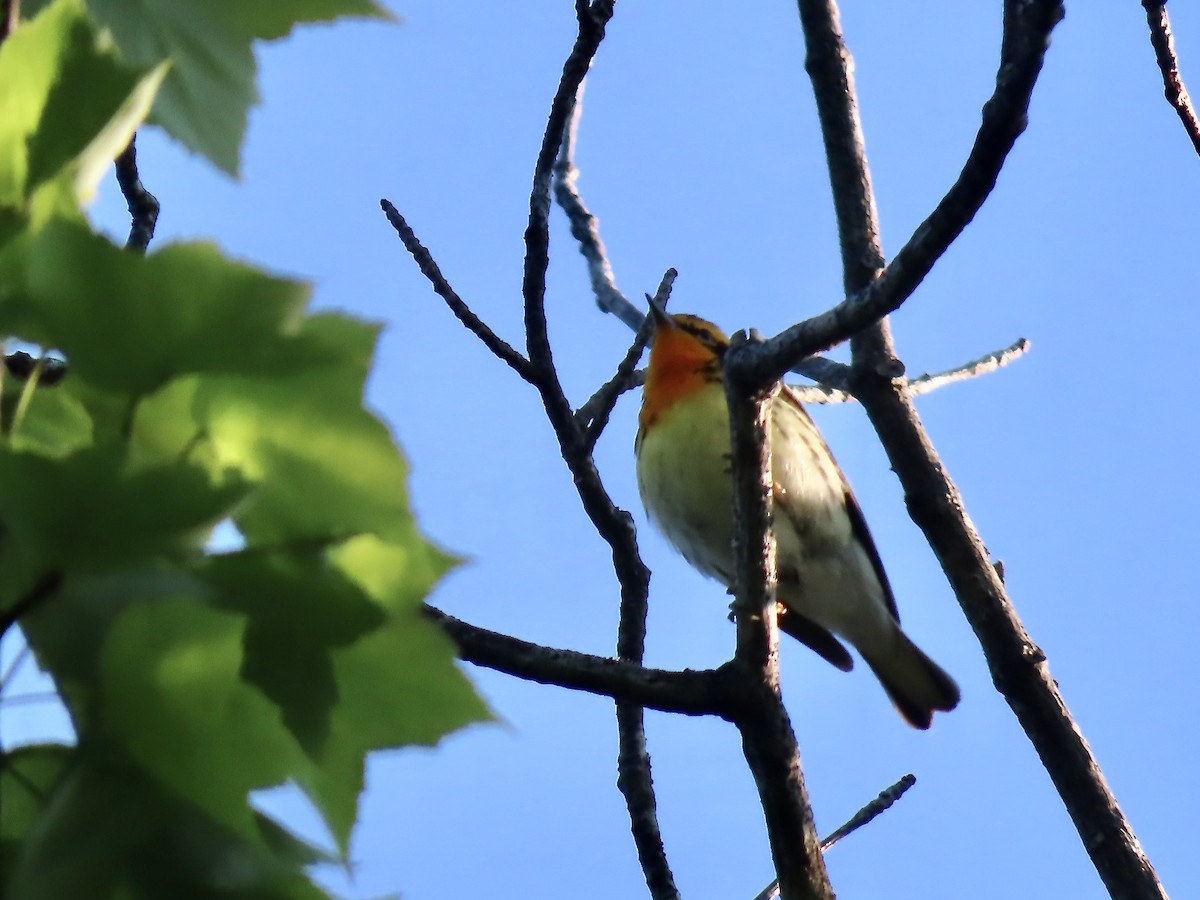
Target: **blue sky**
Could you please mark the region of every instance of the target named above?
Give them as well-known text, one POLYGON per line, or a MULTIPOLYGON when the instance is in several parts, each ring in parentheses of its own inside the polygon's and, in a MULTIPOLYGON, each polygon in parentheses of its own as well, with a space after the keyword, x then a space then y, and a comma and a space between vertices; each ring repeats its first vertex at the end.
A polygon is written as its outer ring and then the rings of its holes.
MULTIPOLYGON (((1200 163, 1163 96, 1140 4, 1074 4, 1056 33, 1023 135, 988 204, 891 323, 911 374, 948 368, 1026 336, 1033 350, 1005 371, 919 398, 918 409, 992 554, 1004 562, 1011 596, 1169 892, 1180 897, 1200 893, 1193 818, 1200 606, 1196 583, 1195 262, 1200 163)), ((143 179, 164 205, 156 241, 211 236, 233 255, 315 282, 315 302, 386 322, 369 401, 393 427, 412 464, 412 497, 426 532, 469 560, 430 599, 458 617, 541 643, 605 654, 614 648, 618 595, 604 544, 590 531, 534 394, 465 332, 433 295, 377 208, 381 196, 396 203, 471 307, 514 343, 521 341, 521 252, 533 159, 575 23, 568 0, 504 5, 405 0, 402 26, 356 23, 307 30, 260 53, 263 103, 252 115, 241 183, 233 183, 149 130, 139 140, 143 179)), ((588 83, 578 157, 584 198, 599 216, 619 285, 633 298, 653 289, 667 266, 679 269, 672 308, 771 334, 840 300, 841 279, 827 178, 793 5, 620 4, 588 83)), ((924 734, 905 727, 863 665, 845 676, 797 645, 783 650, 783 688, 797 731, 819 830, 825 834, 907 771, 919 782, 895 808, 827 854, 839 897, 1090 898, 1104 893, 1046 774, 989 677, 981 651, 917 528, 861 409, 843 404, 814 412, 868 515, 908 632, 962 684, 963 704, 924 734)), ((615 728, 611 702, 471 669, 502 723, 471 728, 436 747, 375 757, 353 851, 354 878, 328 877, 350 896, 637 897, 645 893, 615 780, 615 728)), ((894 253, 952 182, 969 148, 996 71, 999 5, 860 3, 842 10, 853 55, 886 252, 894 253)), ((666 847, 685 898, 751 897, 772 877, 760 809, 734 730, 724 723, 650 714, 647 725, 666 847)), ((596 456, 615 501, 633 511, 653 578, 647 661, 666 668, 715 666, 733 651, 723 589, 693 573, 645 523, 633 476, 636 393, 621 401, 596 456)), ((611 374, 631 338, 625 326, 594 309, 583 263, 556 211, 547 308, 560 372, 576 404, 611 374)), ((1200 16, 1183 4, 1171 7, 1184 72, 1200 90, 1200 16)), ((101 226, 124 233, 124 204, 109 182, 94 213, 101 226)), ((6 712, 8 728, 43 729, 53 713, 29 706, 6 712)), ((281 801, 299 828, 312 825, 303 810, 281 801)))

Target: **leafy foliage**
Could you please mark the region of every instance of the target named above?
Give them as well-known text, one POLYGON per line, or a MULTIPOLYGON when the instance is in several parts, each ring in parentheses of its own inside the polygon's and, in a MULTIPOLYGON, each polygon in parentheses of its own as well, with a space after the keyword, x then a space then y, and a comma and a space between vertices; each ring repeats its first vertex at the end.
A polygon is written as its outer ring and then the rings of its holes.
MULTIPOLYGON (((106 29, 125 59, 136 66, 151 68, 168 59, 172 65, 150 119, 186 146, 203 155, 228 174, 236 176, 239 166, 239 149, 246 129, 248 110, 258 99, 255 83, 256 66, 252 48, 254 40, 274 40, 287 36, 296 23, 326 22, 344 16, 391 18, 387 10, 371 0, 274 0, 262 3, 214 2, 210 0, 157 0, 151 3, 128 0, 86 0, 94 21, 106 29)), ((48 0, 28 3, 35 10, 48 4, 48 0)))
POLYGON ((23 746, 0 754, 0 898, 122 897, 305 898, 325 896, 302 872, 321 856, 249 806, 249 792, 291 781, 299 785, 323 813, 344 856, 362 787, 365 755, 378 748, 432 742, 488 712, 454 664, 451 644, 421 613, 421 599, 455 560, 422 538, 408 509, 405 463, 387 428, 362 406, 377 328, 337 314, 306 314, 307 287, 229 260, 208 243, 179 244, 141 258, 91 232, 79 211, 104 171, 147 114, 231 172, 253 89, 252 39, 282 37, 295 22, 380 13, 368 0, 294 0, 264 4, 54 0, 0 47, 0 334, 64 355, 69 373, 52 387, 41 362, 27 380, 0 377, 0 624, 19 625, 42 667, 52 676, 76 730, 76 744, 23 746), (212 532, 221 524, 239 534, 233 550, 211 550, 212 532))

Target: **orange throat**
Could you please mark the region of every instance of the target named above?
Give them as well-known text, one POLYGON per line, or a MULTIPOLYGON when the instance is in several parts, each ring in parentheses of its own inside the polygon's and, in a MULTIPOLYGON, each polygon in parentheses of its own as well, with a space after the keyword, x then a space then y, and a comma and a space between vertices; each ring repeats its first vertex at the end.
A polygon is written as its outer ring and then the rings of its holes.
POLYGON ((659 328, 652 343, 639 420, 640 429, 644 431, 677 402, 688 397, 720 377, 716 352, 687 332, 678 328, 659 328))

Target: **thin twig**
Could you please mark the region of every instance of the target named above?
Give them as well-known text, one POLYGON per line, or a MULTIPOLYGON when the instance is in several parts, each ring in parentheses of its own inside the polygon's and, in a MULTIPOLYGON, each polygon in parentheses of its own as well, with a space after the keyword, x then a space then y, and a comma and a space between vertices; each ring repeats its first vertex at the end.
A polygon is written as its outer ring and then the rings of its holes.
MULTIPOLYGON (((916 783, 916 778, 911 774, 907 774, 880 793, 869 803, 856 812, 849 820, 821 841, 821 849, 824 853, 838 841, 866 825, 888 809, 916 783)), ((753 900, 771 900, 779 895, 778 881, 774 881, 756 896, 753 900)))
POLYGON ((62 700, 61 695, 56 691, 43 691, 32 693, 8 696, 0 696, 0 706, 7 707, 34 704, 45 704, 62 700))
MULTIPOLYGON (((1023 337, 1007 347, 987 354, 979 358, 947 370, 932 374, 925 374, 903 381, 904 387, 911 396, 929 393, 950 384, 972 379, 995 371, 1022 357, 1030 349, 1030 342, 1023 337)), ((802 402, 813 404, 829 404, 855 401, 855 397, 847 390, 836 390, 823 385, 788 385, 802 402)))
POLYGON ((0 640, 6 635, 10 628, 14 626, 22 616, 37 608, 58 590, 64 578, 61 572, 53 571, 42 576, 30 589, 26 594, 19 598, 7 609, 0 612, 0 640))
MULTIPOLYGON (((752 384, 737 381, 726 368, 725 385, 729 405, 733 479, 734 557, 736 596, 733 606, 737 629, 737 644, 732 667, 741 676, 743 701, 734 721, 741 735, 743 751, 759 792, 777 877, 788 900, 823 900, 834 897, 819 846, 800 762, 798 745, 779 690, 777 609, 775 599, 775 541, 771 526, 771 484, 769 409, 774 390, 756 391, 752 384)), ((736 334, 725 356, 732 361, 751 344, 743 332, 736 334)))
POLYGON ((576 418, 585 429, 584 439, 587 450, 592 452, 598 439, 606 426, 617 399, 628 390, 633 380, 634 367, 644 352, 653 332, 653 320, 648 315, 611 379, 600 387, 576 414, 576 418))
MULTIPOLYGON (((581 426, 586 427, 594 417, 601 399, 601 393, 610 382, 603 386, 576 411, 575 416, 581 426)), ((643 386, 645 382, 646 373, 645 369, 634 369, 620 384, 620 388, 617 393, 617 400, 622 395, 643 386)), ((635 335, 635 343, 639 337, 635 335)), ((630 353, 635 345, 631 345, 630 353)))
POLYGON ((445 302, 451 311, 467 329, 477 336, 492 353, 508 365, 526 382, 536 385, 537 375, 528 359, 497 335, 473 312, 448 283, 429 251, 422 245, 405 219, 390 201, 382 198, 380 205, 405 247, 435 291, 445 302))
POLYGON ((645 315, 616 286, 613 271, 600 235, 598 221, 585 205, 577 185, 579 172, 574 163, 573 158, 586 81, 580 83, 564 131, 563 140, 553 170, 555 199, 567 216, 570 228, 587 263, 589 277, 597 305, 603 311, 617 316, 634 331, 638 330, 645 315))
POLYGON ((564 65, 563 73, 552 104, 548 122, 535 166, 531 193, 529 222, 525 234, 526 251, 522 292, 525 302, 527 354, 533 366, 547 376, 553 372, 553 359, 548 337, 545 310, 545 286, 549 257, 549 219, 551 177, 578 91, 603 38, 606 26, 613 13, 614 0, 597 0, 593 5, 584 0, 576 0, 578 32, 574 46, 564 65))
POLYGON ((878 306, 893 311, 909 297, 941 256, 974 217, 995 186, 1000 172, 1017 139, 1027 127, 1029 103, 1050 43, 1050 34, 1065 13, 1060 0, 1006 0, 1001 56, 993 93, 983 106, 981 123, 971 150, 956 181, 888 265, 880 277, 873 282, 859 301, 865 306, 878 306))
MULTIPOLYGON (((582 112, 582 99, 586 80, 579 87, 568 117, 558 155, 553 167, 555 199, 566 215, 572 235, 578 243, 580 252, 587 262, 590 281, 597 306, 603 311, 618 316, 632 331, 638 331, 645 317, 644 312, 629 301, 616 285, 611 264, 599 230, 599 221, 586 206, 578 187, 579 170, 574 163, 574 149, 576 145, 578 127, 582 112)), ((834 391, 845 390, 849 377, 849 366, 818 356, 812 356, 797 363, 792 370, 834 391)))
POLYGON ((23 642, 21 647, 0 676, 0 695, 6 690, 24 662, 31 656, 31 649, 27 642, 23 642))
POLYGON ((156 197, 146 190, 140 179, 136 156, 136 133, 130 140, 129 144, 115 160, 115 169, 117 180, 131 216, 131 227, 126 247, 139 253, 145 253, 153 236, 160 209, 160 205, 156 197))
POLYGON ((928 393, 950 384, 971 379, 996 371, 1024 355, 1030 349, 1030 342, 1024 338, 1020 338, 1009 346, 954 368, 933 374, 923 374, 904 383, 909 395, 918 395, 928 393))
POLYGON ((1146 11, 1151 41, 1164 84, 1164 93, 1167 100, 1176 111, 1196 152, 1200 155, 1200 122, 1179 71, 1171 27, 1164 0, 1143 0, 1142 4, 1146 11))
POLYGON ((844 824, 821 841, 822 851, 826 851, 841 839, 866 825, 888 809, 917 782, 913 774, 907 774, 879 794, 876 798, 861 809, 844 824))
MULTIPOLYGON (((584 440, 587 450, 591 452, 608 421, 617 400, 629 387, 633 380, 634 369, 653 333, 653 317, 645 316, 629 349, 619 365, 614 376, 593 395, 576 414, 576 418, 585 428, 584 440)), ((678 272, 672 268, 666 271, 652 301, 664 306, 669 299, 671 288, 678 272)))

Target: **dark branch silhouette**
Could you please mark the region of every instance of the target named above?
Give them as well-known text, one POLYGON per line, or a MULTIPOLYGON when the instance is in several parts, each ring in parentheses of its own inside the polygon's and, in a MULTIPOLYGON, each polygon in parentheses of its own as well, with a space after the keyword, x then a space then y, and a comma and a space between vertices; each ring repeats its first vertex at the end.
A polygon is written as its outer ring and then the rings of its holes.
MULTIPOLYGON (((744 681, 742 707, 734 721, 741 735, 744 755, 755 780, 766 821, 772 855, 783 897, 821 900, 833 897, 816 830, 800 763, 799 748, 779 688, 775 541, 771 526, 771 499, 772 487, 769 413, 772 391, 756 391, 753 385, 738 381, 727 368, 725 382, 730 411, 733 483, 735 598, 733 607, 738 634, 733 665, 744 681)), ((743 332, 735 335, 725 357, 733 358, 751 342, 743 332)))
MULTIPOLYGON (((865 409, 904 488, 910 515, 926 536, 985 652, 998 690, 1005 696, 1059 791, 1097 871, 1113 896, 1145 898, 1166 896, 1049 673, 1044 656, 1027 636, 956 488, 938 458, 902 383, 894 377, 894 347, 884 321, 851 339, 854 375, 852 390, 865 409)), ((1058 0, 1006 0, 1001 58, 994 94, 985 106, 976 142, 958 180, 885 271, 872 270, 882 254, 846 53, 832 2, 801 0, 801 17, 811 53, 807 66, 813 79, 828 155, 842 242, 846 287, 859 309, 893 310, 908 296, 989 195, 1001 165, 1025 125, 1029 100, 1047 48, 1050 32, 1064 13, 1058 0), (824 48, 820 59, 813 60, 814 49, 824 48)), ((786 367, 786 353, 775 360, 766 352, 764 378, 786 367)), ((796 328, 782 334, 775 352, 798 338, 796 328)), ((822 327, 835 328, 834 315, 822 327)))
POLYGON ((473 312, 448 283, 428 250, 422 245, 405 219, 390 201, 383 199, 380 204, 383 211, 423 274, 460 322, 484 344, 495 356, 508 365, 527 382, 534 383, 536 376, 532 366, 526 358, 496 334, 473 312))
POLYGON ((1179 117, 1195 151, 1200 155, 1200 122, 1179 70, 1171 27, 1164 0, 1142 0, 1146 12, 1151 41, 1163 80, 1165 97, 1179 117))
MULTIPOLYGON (((799 323, 741 356, 740 364, 756 370, 761 385, 777 380, 800 359, 823 351, 864 331, 903 304, 955 238, 962 232, 989 195, 1007 155, 1027 123, 1028 104, 1048 47, 1050 32, 1062 17, 1062 5, 1055 0, 1024 3, 1011 0, 1005 7, 1005 34, 995 90, 984 106, 982 120, 974 145, 955 183, 884 270, 882 255, 869 249, 879 236, 873 213, 870 222, 853 223, 855 205, 835 199, 844 256, 859 273, 847 288, 847 298, 822 314, 799 323), (849 256, 849 240, 861 253, 849 256)), ((836 126, 839 135, 825 137, 835 198, 863 190, 854 179, 869 178, 855 162, 861 158, 861 136, 856 117, 848 114, 845 121, 833 121, 837 107, 846 104, 851 78, 835 74, 842 63, 838 53, 848 54, 836 26, 836 6, 824 0, 800 0, 801 19, 809 49, 806 67, 811 73, 823 130, 836 126)), ((901 374, 878 359, 888 377, 901 374)))
MULTIPOLYGON (((634 384, 635 367, 651 337, 653 322, 650 317, 645 317, 637 331, 634 340, 613 377, 599 389, 576 413, 576 419, 585 429, 585 438, 589 452, 593 449, 609 418, 619 397, 634 384)), ((668 268, 652 301, 665 306, 677 274, 676 270, 668 268)))
MULTIPOLYGON (((823 853, 843 838, 868 824, 892 806, 917 782, 913 774, 907 774, 880 793, 869 803, 860 809, 848 820, 820 841, 820 848, 823 853)), ((771 900, 779 895, 779 885, 777 879, 757 895, 753 900, 771 900)))
POLYGON ((126 247, 139 253, 145 253, 153 236, 160 209, 159 201, 142 184, 137 166, 135 133, 128 145, 115 159, 115 171, 119 186, 126 201, 128 210, 131 216, 131 226, 126 247))

